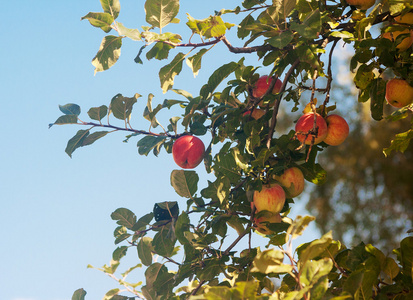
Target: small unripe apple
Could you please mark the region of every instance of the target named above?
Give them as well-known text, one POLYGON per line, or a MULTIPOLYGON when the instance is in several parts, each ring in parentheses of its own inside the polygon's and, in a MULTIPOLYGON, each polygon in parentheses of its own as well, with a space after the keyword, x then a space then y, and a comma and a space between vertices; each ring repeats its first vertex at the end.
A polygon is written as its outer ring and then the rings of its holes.
POLYGON ((314 118, 314 112, 310 112, 303 115, 299 118, 295 126, 296 135, 298 140, 302 143, 308 144, 308 145, 312 143, 313 135, 314 134, 310 134, 310 131, 313 131, 314 125, 314 119, 316 116, 316 132, 313 133, 316 134, 314 141, 314 144, 317 144, 323 141, 327 134, 327 124, 323 117, 317 113, 314 118))
POLYGON ((412 31, 408 29, 404 29, 406 30, 390 32, 385 32, 382 36, 382 37, 390 40, 393 42, 395 42, 397 37, 402 34, 410 34, 402 40, 396 47, 400 51, 404 51, 408 49, 413 43, 413 31, 412 31))
POLYGON ((328 144, 328 145, 335 146, 339 145, 344 142, 344 140, 348 137, 349 133, 349 128, 348 124, 345 119, 340 116, 335 114, 330 114, 332 115, 328 115, 325 119, 327 123, 327 134, 324 140, 324 142, 328 144))
POLYGON ((403 15, 398 16, 394 18, 394 21, 400 24, 409 24, 407 25, 413 24, 413 12, 409 12, 403 15))
POLYGON ((263 186, 261 191, 254 191, 253 200, 250 206, 255 206, 257 212, 263 211, 265 210, 275 214, 280 212, 284 205, 286 198, 284 190, 279 184, 276 183, 272 184, 263 186))
POLYGON ((244 116, 251 115, 252 118, 256 120, 260 119, 261 117, 265 115, 265 110, 256 108, 257 109, 253 109, 252 111, 252 115, 251 113, 251 112, 251 111, 247 111, 243 114, 244 116))
POLYGON ((194 168, 200 164, 203 159, 205 151, 205 147, 202 141, 197 137, 189 135, 185 135, 177 139, 174 143, 172 148, 172 152, 173 158, 176 164, 182 168, 186 169, 190 169, 194 168))
POLYGON ((273 178, 279 182, 285 190, 287 198, 291 198, 296 197, 302 193, 304 189, 305 181, 304 176, 302 172, 299 168, 295 167, 293 167, 286 169, 280 176, 274 175, 273 178))
POLYGON ((273 232, 266 226, 266 222, 271 223, 281 223, 282 219, 281 220, 281 216, 278 212, 277 214, 272 214, 269 216, 265 215, 257 218, 254 218, 254 222, 256 226, 256 230, 263 234, 270 234, 273 232))
MULTIPOLYGON (((269 89, 272 79, 272 78, 266 75, 259 77, 253 89, 252 95, 256 98, 258 98, 264 95, 267 90, 269 89)), ((275 94, 279 93, 281 88, 282 84, 281 80, 277 78, 277 80, 274 87, 271 94, 275 94)))
POLYGON ((347 4, 350 5, 357 7, 357 8, 362 10, 366 10, 371 7, 375 4, 375 0, 346 0, 347 4))
POLYGON ((387 82, 386 87, 386 92, 385 97, 388 103, 393 106, 399 108, 406 106, 413 103, 413 88, 406 80, 398 78, 393 78, 387 82))

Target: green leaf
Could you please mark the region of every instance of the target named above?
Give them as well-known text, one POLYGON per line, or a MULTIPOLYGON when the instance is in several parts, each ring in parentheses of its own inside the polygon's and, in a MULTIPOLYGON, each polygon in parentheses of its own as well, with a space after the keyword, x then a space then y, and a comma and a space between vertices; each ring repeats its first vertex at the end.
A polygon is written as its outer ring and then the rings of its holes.
POLYGON ((285 31, 284 31, 279 35, 278 35, 266 40, 271 46, 278 48, 281 48, 279 49, 286 47, 292 40, 294 36, 292 32, 289 30, 285 31))
POLYGON ((81 20, 87 19, 90 23, 92 26, 100 28, 105 32, 107 33, 111 31, 112 30, 111 25, 114 21, 114 19, 112 15, 108 13, 99 13, 89 12, 88 14, 81 18, 81 20))
POLYGON ((99 107, 93 107, 89 109, 88 114, 91 119, 100 121, 100 120, 106 116, 108 111, 108 107, 105 105, 103 105, 99 107))
POLYGON ((105 13, 108 13, 112 15, 115 20, 118 16, 120 11, 120 4, 119 0, 100 0, 101 5, 105 13))
POLYGON ((370 95, 370 107, 372 118, 377 121, 379 121, 384 118, 383 117, 383 111, 385 100, 385 98, 386 82, 380 78, 377 78, 371 82, 370 95))
POLYGON ((199 179, 199 178, 196 172, 194 171, 177 170, 173 170, 171 174, 171 184, 174 189, 175 189, 176 193, 182 197, 188 198, 192 198, 192 197, 195 193, 197 190, 197 186, 199 179))
POLYGON ((231 184, 228 178, 229 177, 221 176, 213 183, 209 181, 208 182, 208 187, 207 187, 201 191, 201 195, 206 198, 209 198, 215 201, 220 201, 218 202, 223 203, 225 199, 226 199, 230 192, 231 186, 231 184))
POLYGON ((266 250, 262 252, 258 253, 253 262, 253 267, 251 268, 251 272, 257 272, 265 274, 276 273, 288 273, 292 271, 294 267, 290 265, 283 264, 284 254, 281 250, 271 249, 270 250, 266 250))
POLYGON ((212 38, 216 38, 222 36, 226 33, 226 30, 233 26, 233 24, 225 23, 220 16, 211 16, 205 19, 201 20, 197 20, 192 17, 187 13, 188 21, 186 24, 192 31, 192 32, 208 39, 212 38))
POLYGON ((120 292, 120 289, 119 288, 115 288, 115 289, 110 290, 106 293, 102 299, 103 300, 110 300, 120 292))
POLYGON ((411 236, 403 239, 400 244, 401 262, 401 263, 403 267, 403 273, 411 278, 413 278, 413 237, 411 236))
POLYGON ((187 58, 186 62, 187 64, 191 69, 193 73, 194 77, 196 77, 197 76, 199 71, 201 68, 201 61, 202 57, 208 50, 204 48, 205 49, 201 49, 198 53, 197 52, 194 56, 187 58))
POLYGON ((306 264, 306 262, 315 258, 326 250, 331 243, 332 241, 332 235, 331 231, 322 236, 320 239, 317 239, 313 241, 300 253, 299 258, 299 263, 301 266, 305 264, 306 264))
POLYGON ((166 137, 167 136, 150 136, 148 135, 139 140, 137 144, 139 154, 147 156, 148 155, 150 151, 154 149, 154 155, 155 153, 156 157, 160 150, 160 147, 165 143, 166 137))
POLYGON ((128 37, 129 38, 135 41, 140 41, 141 39, 141 35, 138 29, 133 29, 127 28, 121 23, 120 22, 116 22, 116 24, 118 31, 119 35, 128 37))
POLYGON ((183 61, 184 60, 186 55, 180 52, 175 57, 170 63, 161 68, 159 72, 159 76, 163 93, 165 93, 172 88, 174 81, 174 77, 180 73, 182 69, 182 65, 183 61))
POLYGON ((312 39, 317 38, 321 30, 322 23, 321 20, 321 15, 319 10, 318 8, 314 10, 309 14, 308 14, 302 24, 300 24, 293 22, 291 24, 291 30, 297 31, 300 35, 307 39, 312 39))
POLYGON ((327 172, 323 169, 321 165, 317 163, 317 164, 312 165, 311 163, 304 163, 300 169, 303 171, 303 174, 306 180, 318 185, 324 184, 327 178, 327 172))
POLYGON ((81 289, 76 290, 72 296, 71 300, 84 300, 87 293, 83 288, 79 288, 81 289))
POLYGON ((157 27, 161 29, 171 22, 175 18, 179 11, 179 0, 147 0, 145 4, 146 20, 151 26, 157 27))
POLYGON ((128 229, 132 229, 136 222, 136 217, 134 213, 128 209, 124 208, 117 208, 111 215, 112 220, 115 220, 118 225, 124 226, 128 229))
POLYGON ((92 61, 92 65, 95 66, 95 73, 104 71, 108 69, 114 65, 120 57, 122 42, 122 37, 114 36, 110 35, 104 37, 102 41, 99 49, 96 55, 92 61))
POLYGON ((119 261, 126 255, 128 248, 127 246, 122 246, 117 248, 116 248, 112 255, 112 259, 115 261, 119 261))
POLYGON ((395 138, 391 141, 391 143, 389 147, 384 149, 383 152, 385 156, 389 156, 390 155, 392 151, 398 151, 402 153, 406 150, 409 145, 411 139, 413 139, 413 129, 411 129, 407 131, 399 134, 396 134, 395 138))
MULTIPOLYGON (((316 285, 319 280, 325 282, 324 291, 327 290, 328 286, 327 276, 333 268, 333 262, 330 258, 325 258, 319 260, 307 261, 299 271, 300 275, 300 282, 307 286, 311 287, 316 285)), ((312 293, 312 299, 321 299, 316 297, 312 293)))
POLYGON ((136 94, 132 97, 125 97, 121 95, 123 94, 116 94, 112 99, 110 104, 109 109, 117 119, 124 120, 129 120, 132 110, 133 106, 137 101, 137 99, 142 96, 138 94, 136 94))
POLYGON ((110 132, 106 131, 97 131, 93 133, 86 136, 82 142, 82 145, 80 146, 85 146, 93 144, 95 141, 103 137, 110 132))
POLYGON ((201 88, 200 95, 203 99, 206 99, 210 97, 212 93, 218 86, 221 82, 237 69, 240 67, 240 63, 231 62, 229 63, 224 65, 215 70, 208 80, 208 83, 201 88))
POLYGON ((141 261, 145 266, 149 266, 152 262, 152 238, 148 237, 144 237, 139 240, 137 247, 138 255, 138 256, 141 261))
POLYGON ((147 52, 146 56, 148 60, 152 59, 153 58, 160 60, 162 60, 168 58, 169 52, 170 50, 174 48, 172 45, 167 44, 163 42, 158 42, 147 52))
POLYGON ((72 137, 68 142, 65 151, 70 157, 72 157, 72 153, 78 148, 82 146, 85 139, 89 134, 90 129, 86 129, 88 130, 79 130, 74 137, 72 137))
POLYGON ((154 111, 152 108, 152 100, 154 96, 153 94, 149 94, 148 97, 147 106, 146 106, 143 114, 144 118, 151 122, 151 127, 155 128, 160 124, 157 120, 155 116, 163 107, 163 105, 159 104, 155 109, 154 111))
POLYGON ((169 224, 161 227, 160 231, 156 233, 152 242, 154 252, 161 256, 168 257, 172 256, 172 254, 174 250, 174 246, 176 241, 176 237, 174 233, 173 228, 170 223, 169 224))
POLYGON ((76 116, 80 115, 81 110, 79 105, 71 103, 64 105, 59 105, 59 107, 60 111, 66 115, 76 115, 76 116))
POLYGON ((76 124, 78 120, 78 119, 77 115, 62 115, 64 116, 60 116, 54 123, 49 124, 49 128, 53 126, 54 125, 73 124, 76 124))
POLYGON ((315 217, 311 216, 307 216, 303 217, 301 216, 297 216, 290 226, 287 231, 287 238, 289 234, 290 236, 291 234, 291 239, 294 239, 302 234, 305 229, 309 224, 311 222, 315 220, 315 217))

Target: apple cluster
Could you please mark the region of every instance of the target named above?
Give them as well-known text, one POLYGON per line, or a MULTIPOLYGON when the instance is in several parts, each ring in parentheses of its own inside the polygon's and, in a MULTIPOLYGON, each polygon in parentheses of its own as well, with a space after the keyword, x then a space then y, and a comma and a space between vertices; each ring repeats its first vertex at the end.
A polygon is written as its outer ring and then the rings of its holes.
POLYGON ((331 114, 324 118, 319 113, 310 112, 301 116, 298 120, 295 127, 296 135, 297 138, 300 142, 308 145, 313 144, 318 144, 323 142, 331 146, 337 146, 344 142, 349 133, 349 126, 345 119, 336 114, 331 114))

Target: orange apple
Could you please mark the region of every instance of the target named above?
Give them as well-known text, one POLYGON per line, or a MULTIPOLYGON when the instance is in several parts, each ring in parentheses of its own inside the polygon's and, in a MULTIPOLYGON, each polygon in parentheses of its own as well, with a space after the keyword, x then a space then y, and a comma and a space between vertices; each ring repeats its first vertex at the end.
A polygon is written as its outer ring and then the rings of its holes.
POLYGON ((371 7, 375 4, 375 0, 346 0, 347 4, 353 6, 354 6, 361 10, 366 10, 371 7))
POLYGON ((315 117, 313 112, 311 112, 303 115, 299 118, 295 126, 296 135, 298 140, 302 143, 308 144, 312 144, 313 134, 315 134, 314 144, 317 144, 323 141, 327 134, 327 124, 323 117, 316 112, 315 117), (314 120, 316 116, 316 129, 313 133, 314 124, 314 120))
POLYGON ((403 15, 398 16, 394 18, 394 21, 400 24, 409 24, 407 25, 413 24, 413 12, 409 12, 403 15))
POLYGON ((285 191, 288 198, 292 198, 297 196, 301 194, 303 192, 305 183, 304 176, 302 172, 299 168, 295 167, 293 167, 286 169, 280 176, 274 175, 273 178, 279 182, 281 184, 285 191))
POLYGON ((261 191, 254 191, 253 200, 250 206, 255 206, 257 212, 263 211, 265 210, 275 214, 280 212, 284 205, 286 198, 285 191, 279 184, 276 183, 272 184, 263 186, 261 191))
POLYGON ((251 110, 247 111, 243 114, 245 116, 250 115, 250 113, 252 118, 254 118, 256 120, 260 119, 261 117, 265 115, 265 110, 261 109, 257 109, 257 108, 252 110, 252 114, 251 114, 251 110))
POLYGON ((385 32, 382 36, 382 37, 390 40, 393 42, 395 42, 397 37, 402 34, 410 34, 402 40, 396 47, 400 51, 404 51, 408 49, 413 43, 413 31, 412 31, 408 29, 404 29, 406 30, 390 32, 385 32))
POLYGON ((256 218, 254 218, 254 223, 256 226, 256 230, 263 234, 270 234, 273 232, 267 227, 266 222, 271 223, 281 223, 281 216, 278 212, 277 214, 272 214, 264 215, 260 217, 256 218))
POLYGON ((194 168, 200 164, 203 159, 205 151, 205 147, 202 141, 197 137, 189 135, 184 135, 186 136, 182 136, 175 141, 172 148, 172 152, 173 158, 176 164, 182 168, 186 169, 190 169, 194 168))
POLYGON ((327 123, 327 135, 324 140, 324 142, 328 144, 328 145, 335 146, 339 145, 344 142, 344 140, 348 137, 349 133, 349 128, 348 124, 345 119, 340 116, 335 114, 331 114, 326 117, 325 120, 327 123))
POLYGON ((386 92, 385 97, 388 103, 393 106, 399 108, 409 105, 413 102, 413 88, 406 80, 398 78, 393 78, 387 82, 386 87, 386 92))
MULTIPOLYGON (((270 84, 271 84, 272 78, 266 75, 259 77, 253 89, 252 95, 256 98, 262 97, 269 88, 270 84)), ((277 79, 277 80, 274 87, 271 94, 275 94, 279 93, 282 85, 281 79, 277 79)))

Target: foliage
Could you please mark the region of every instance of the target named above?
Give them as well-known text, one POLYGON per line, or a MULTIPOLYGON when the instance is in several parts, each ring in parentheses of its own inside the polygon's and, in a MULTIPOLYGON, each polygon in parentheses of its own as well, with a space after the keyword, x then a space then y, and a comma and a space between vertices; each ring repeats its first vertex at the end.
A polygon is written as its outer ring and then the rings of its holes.
MULTIPOLYGON (((250 205, 252 194, 288 167, 296 166, 302 170, 306 180, 317 185, 324 183, 327 173, 316 159, 329 145, 300 145, 293 130, 283 134, 276 134, 277 117, 282 100, 294 102, 293 112, 298 109, 303 91, 312 92, 307 107, 323 116, 336 108, 329 104, 332 84, 332 57, 338 43, 343 42, 354 46, 355 53, 350 63, 361 102, 370 102, 371 117, 377 121, 397 122, 402 118, 411 117, 412 107, 406 107, 388 116, 384 114, 385 74, 392 73, 413 83, 412 48, 401 52, 396 47, 401 39, 391 42, 375 33, 381 25, 388 31, 411 25, 394 25, 394 17, 409 11, 413 4, 406 1, 381 1, 366 12, 338 1, 300 0, 245 0, 236 8, 216 11, 214 15, 198 20, 188 15, 187 25, 192 38, 186 43, 179 33, 165 32, 166 25, 181 22, 177 18, 180 7, 179 0, 146 0, 145 7, 147 25, 140 30, 127 28, 117 20, 120 14, 119 0, 101 0, 103 12, 90 12, 82 18, 107 33, 92 61, 96 73, 109 69, 118 61, 124 37, 144 44, 134 61, 141 64, 144 51, 147 59, 169 60, 159 71, 160 86, 163 92, 174 91, 180 99, 169 99, 153 107, 154 95, 149 94, 143 117, 151 124, 148 131, 134 129, 129 121, 139 94, 128 97, 117 93, 108 104, 90 108, 87 114, 92 121, 82 121, 79 117, 82 109, 76 103, 59 106, 63 115, 50 125, 76 124, 84 126, 68 142, 66 152, 70 157, 78 148, 92 144, 113 131, 127 131, 126 141, 139 136, 137 144, 139 155, 157 154, 164 149, 169 153, 176 138, 186 134, 208 136, 209 142, 204 160, 206 171, 215 175, 215 180, 199 191, 198 184, 199 178, 195 171, 174 170, 171 175, 171 184, 178 195, 187 199, 186 208, 181 211, 176 202, 156 203, 153 211, 139 218, 127 208, 118 208, 111 216, 118 225, 114 232, 115 244, 120 245, 113 253, 111 263, 99 269, 117 281, 124 289, 111 289, 103 299, 333 299, 409 299, 413 297, 412 282, 413 237, 406 237, 394 251, 396 260, 371 245, 360 244, 351 249, 332 239, 331 232, 294 250, 291 242, 301 234, 314 217, 298 217, 294 220, 287 217, 295 201, 289 198, 282 211, 282 223, 268 225, 271 230, 266 251, 251 245, 255 212, 250 205), (246 65, 244 57, 227 63, 216 69, 195 97, 186 91, 174 88, 174 80, 181 72, 185 61, 195 76, 201 71, 202 59, 218 43, 225 45, 229 52, 239 54, 256 54, 264 66, 271 66, 270 77, 282 79, 281 91, 275 95, 271 94, 275 79, 263 97, 254 98, 252 90, 259 76, 258 66, 246 65), (130 248, 136 248, 141 264, 129 268, 118 276, 116 272, 122 258, 128 253, 130 248), (160 111, 174 106, 182 108, 182 115, 171 117, 167 126, 163 126, 156 116, 160 111), (145 265, 145 284, 127 282, 126 278, 131 272, 145 265), (228 30, 237 30, 238 39, 245 40, 243 47, 233 47, 226 34, 228 30), (265 115, 257 120, 244 113, 258 108, 265 109, 265 115), (243 16, 239 24, 224 22, 227 15, 243 16), (124 127, 115 126, 110 123, 111 116, 124 122, 124 127), (249 246, 238 253, 234 248, 247 240, 249 246), (325 98, 317 108, 316 93, 325 98), (326 85, 322 88, 315 86, 322 78, 326 85), (178 121, 184 127, 183 132, 178 132, 178 121), (238 233, 232 241, 232 229, 238 233), (158 262, 154 257, 162 257, 163 263, 158 262), (132 296, 121 296, 128 291, 132 296), (192 42, 197 37, 200 43, 192 42)), ((389 156, 394 151, 405 151, 412 137, 412 129, 398 134, 384 153, 389 156)), ((84 299, 86 292, 78 289, 72 299, 84 299)))

